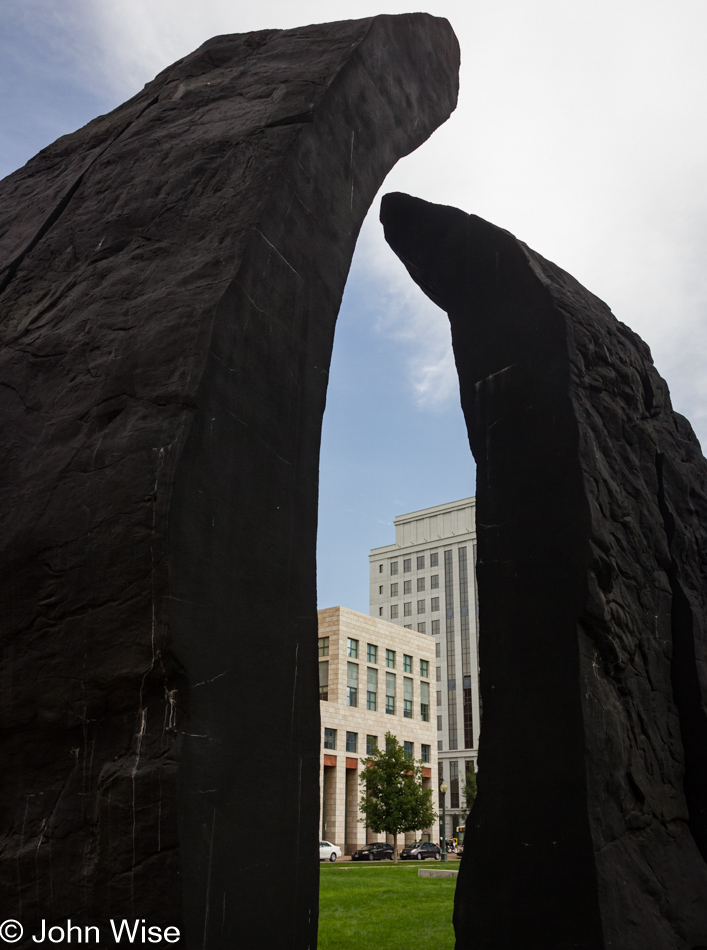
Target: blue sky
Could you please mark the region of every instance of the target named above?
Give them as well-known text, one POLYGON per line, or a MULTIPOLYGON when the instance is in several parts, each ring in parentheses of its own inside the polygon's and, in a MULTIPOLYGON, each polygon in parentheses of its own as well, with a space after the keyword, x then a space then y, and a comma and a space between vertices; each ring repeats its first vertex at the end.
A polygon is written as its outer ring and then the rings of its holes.
MULTIPOLYGON (((704 260, 707 237, 707 125, 704 121, 707 68, 703 45, 707 22, 704 0, 592 0, 430 0, 423 8, 450 19, 463 47, 459 110, 419 151, 400 162, 382 190, 401 190, 474 212, 509 230, 572 273, 650 344, 658 368, 668 381, 676 408, 688 416, 703 442, 707 433, 707 271, 704 260)), ((392 542, 395 514, 473 494, 474 470, 460 411, 446 319, 413 285, 383 241, 377 218, 377 200, 362 230, 337 329, 322 449, 319 575, 320 607, 338 603, 367 612, 369 547, 392 542)), ((410 10, 404 2, 373 3, 368 0, 261 0, 256 4, 218 0, 6 0, 0 10, 0 177, 11 172, 47 144, 128 98, 165 66, 215 34, 410 10)))

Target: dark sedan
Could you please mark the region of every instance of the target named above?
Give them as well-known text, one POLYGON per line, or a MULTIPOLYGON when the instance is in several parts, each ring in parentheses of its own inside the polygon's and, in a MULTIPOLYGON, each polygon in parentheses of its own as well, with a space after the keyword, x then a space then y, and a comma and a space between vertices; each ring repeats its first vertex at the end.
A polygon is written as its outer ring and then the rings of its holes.
POLYGON ((388 859, 393 860, 394 854, 393 847, 387 843, 381 842, 373 842, 366 845, 352 854, 351 861, 368 861, 388 859))
POLYGON ((441 860, 441 850, 439 846, 431 842, 417 842, 405 847, 401 853, 401 859, 406 860, 423 860, 428 858, 432 858, 437 861, 441 860))

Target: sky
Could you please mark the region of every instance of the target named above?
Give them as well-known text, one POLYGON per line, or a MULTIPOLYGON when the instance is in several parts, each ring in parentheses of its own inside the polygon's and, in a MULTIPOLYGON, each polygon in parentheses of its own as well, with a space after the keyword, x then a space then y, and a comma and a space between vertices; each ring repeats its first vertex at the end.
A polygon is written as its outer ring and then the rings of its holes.
MULTIPOLYGON (((703 265, 707 240, 707 124, 705 120, 707 3, 699 0, 430 0, 420 9, 450 19, 463 51, 457 112, 422 147, 395 166, 380 192, 400 190, 479 215, 506 229, 575 276, 648 342, 659 370, 669 383, 675 408, 689 418, 704 446, 707 435, 707 268, 703 265)), ((395 515, 474 494, 475 472, 461 413, 446 316, 420 293, 383 240, 376 198, 359 238, 338 322, 322 441, 318 570, 319 606, 341 605, 368 612, 368 549, 393 542, 395 515)), ((407 3, 360 0, 258 0, 4 0, 0 8, 0 177, 10 173, 50 142, 128 99, 159 71, 215 34, 414 11, 407 3)))

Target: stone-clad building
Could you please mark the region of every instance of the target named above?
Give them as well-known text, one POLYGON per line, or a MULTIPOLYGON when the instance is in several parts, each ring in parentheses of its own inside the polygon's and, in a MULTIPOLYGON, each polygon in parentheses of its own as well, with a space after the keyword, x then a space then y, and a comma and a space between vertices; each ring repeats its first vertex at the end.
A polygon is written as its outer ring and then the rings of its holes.
POLYGON ((395 544, 372 549, 370 553, 370 613, 373 617, 433 637, 436 656, 434 674, 434 716, 439 766, 437 785, 444 777, 449 787, 447 798, 447 834, 452 835, 455 827, 464 822, 466 813, 463 792, 465 772, 477 758, 481 710, 478 680, 478 603, 475 571, 476 553, 475 498, 469 498, 400 515, 395 518, 395 544))
MULTIPOLYGON (((361 761, 374 745, 383 748, 385 733, 390 731, 414 758, 424 762, 423 785, 433 788, 433 804, 437 810, 437 782, 432 779, 437 773, 436 726, 434 721, 432 676, 435 663, 434 643, 430 638, 379 619, 342 607, 319 610, 319 660, 322 739, 321 764, 321 838, 341 846, 342 853, 349 854, 368 841, 382 840, 383 836, 369 831, 359 821, 361 761)), ((439 829, 434 827, 424 830, 436 841, 439 829)), ((415 834, 407 834, 406 841, 415 840, 415 834)))

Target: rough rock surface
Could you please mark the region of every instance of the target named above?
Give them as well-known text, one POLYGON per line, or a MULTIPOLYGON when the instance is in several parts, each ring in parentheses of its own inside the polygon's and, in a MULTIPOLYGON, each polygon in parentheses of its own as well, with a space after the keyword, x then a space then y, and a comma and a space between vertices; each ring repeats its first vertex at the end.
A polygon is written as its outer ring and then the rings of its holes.
POLYGON ((507 233, 475 216, 399 194, 384 197, 381 216, 388 240, 421 288, 448 313, 470 443, 478 467, 477 509, 481 687, 483 706, 478 797, 468 824, 455 906, 456 947, 478 950, 612 948, 623 950, 682 950, 707 945, 707 730, 706 725, 707 465, 689 423, 671 409, 667 386, 655 370, 648 347, 599 300, 568 275, 507 233))
POLYGON ((2 612, 0 915, 21 919, 29 936, 40 919, 99 925, 104 936, 110 918, 142 918, 154 926, 179 925, 190 948, 316 946, 319 719, 316 680, 315 546, 319 440, 336 315, 361 221, 388 170, 448 117, 456 101, 459 49, 447 20, 416 14, 217 37, 163 72, 128 103, 49 147, 0 185, 0 411, 0 571, 2 612))

